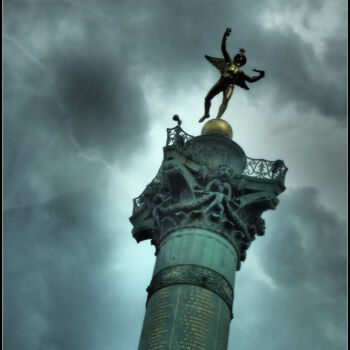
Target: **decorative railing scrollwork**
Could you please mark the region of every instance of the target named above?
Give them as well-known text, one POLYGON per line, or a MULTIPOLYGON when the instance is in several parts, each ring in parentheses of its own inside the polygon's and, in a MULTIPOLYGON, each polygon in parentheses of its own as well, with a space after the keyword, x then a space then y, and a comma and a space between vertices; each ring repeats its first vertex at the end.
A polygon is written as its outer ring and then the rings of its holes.
MULTIPOLYGON (((270 161, 263 159, 255 159, 247 157, 247 161, 246 166, 241 176, 245 178, 248 178, 256 180, 273 180, 280 183, 284 183, 285 176, 288 169, 282 160, 270 161)), ((133 200, 134 206, 133 215, 138 214, 146 208, 150 206, 151 195, 155 193, 159 192, 160 188, 165 184, 166 180, 163 173, 162 166, 153 181, 148 185, 142 194, 133 200)), ((188 141, 194 138, 192 135, 188 134, 178 125, 176 127, 167 129, 167 138, 166 147, 175 146, 183 147, 188 141)))
POLYGON ((182 146, 186 143, 193 138, 193 136, 189 134, 187 134, 179 125, 175 127, 167 129, 167 138, 166 147, 175 145, 182 146))
POLYGON ((282 160, 270 161, 263 159, 255 159, 247 157, 247 162, 246 167, 243 173, 244 176, 257 179, 276 180, 283 182, 288 169, 282 160))

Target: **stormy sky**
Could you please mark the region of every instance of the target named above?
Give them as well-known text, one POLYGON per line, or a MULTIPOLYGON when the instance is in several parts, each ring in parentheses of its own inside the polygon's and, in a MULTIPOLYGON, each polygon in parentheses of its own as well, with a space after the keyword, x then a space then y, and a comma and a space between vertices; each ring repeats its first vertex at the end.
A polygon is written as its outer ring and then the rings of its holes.
MULTIPOLYGON (((233 127, 235 140, 252 158, 283 159, 289 169, 286 180, 287 190, 281 195, 278 210, 265 213, 266 235, 254 241, 236 278, 234 310, 235 318, 231 323, 229 349, 292 350, 296 349, 341 350, 346 349, 347 237, 346 89, 347 75, 347 2, 343 0, 251 0, 243 1, 173 0, 94 0, 3 0, 3 33, 3 227, 4 349, 19 350, 136 349, 144 316, 147 286, 150 281, 155 260, 154 249, 148 242, 136 244, 131 235, 132 199, 138 196, 155 175, 161 163, 167 128, 175 125, 171 116, 179 113, 184 131, 194 135, 200 134, 204 96, 218 78, 218 72, 204 58, 205 54, 220 57, 220 41, 227 26, 233 28, 226 47, 233 56, 241 46, 247 50, 246 74, 254 76, 253 68, 266 70, 266 76, 247 91, 236 88, 224 117, 233 127)), ((216 96, 212 105, 213 117, 222 99, 216 96)))

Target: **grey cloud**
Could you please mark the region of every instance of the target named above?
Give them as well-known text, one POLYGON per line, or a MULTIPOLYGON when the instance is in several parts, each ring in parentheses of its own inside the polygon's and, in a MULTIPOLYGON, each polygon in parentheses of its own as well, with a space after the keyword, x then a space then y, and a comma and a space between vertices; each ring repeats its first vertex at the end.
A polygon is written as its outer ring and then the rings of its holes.
POLYGON ((106 177, 105 163, 121 162, 144 145, 149 123, 143 93, 139 87, 137 78, 133 75, 121 49, 117 31, 112 28, 109 22, 104 26, 100 24, 101 18, 67 2, 14 2, 5 2, 4 73, 4 187, 6 207, 20 206, 45 200, 80 187, 101 183, 106 177))
MULTIPOLYGON (((136 271, 129 260, 129 271, 115 270, 114 265, 120 263, 119 253, 127 247, 126 240, 132 240, 131 235, 127 233, 126 220, 110 210, 104 187, 99 187, 73 193, 37 206, 9 210, 4 212, 4 277, 5 281, 4 300, 4 349, 74 349, 83 347, 87 349, 109 349, 118 345, 125 349, 136 348, 142 322, 146 294, 144 281, 135 283, 141 297, 133 299, 135 291, 128 289, 128 283, 137 279, 136 275, 127 275, 136 271), (108 223, 114 222, 112 228, 108 223)), ((267 235, 257 239, 248 253, 248 258, 238 275, 235 293, 235 318, 232 322, 230 342, 244 350, 262 345, 270 350, 299 348, 346 349, 346 271, 345 226, 335 215, 324 208, 319 202, 317 191, 311 188, 290 190, 284 195, 277 212, 271 212, 267 217, 267 235), (272 279, 277 288, 271 288, 259 279, 259 273, 251 274, 249 265, 253 254, 266 275, 272 279)))
POLYGON ((284 222, 277 220, 273 223, 273 214, 270 214, 272 232, 263 246, 268 250, 268 254, 261 255, 262 262, 270 276, 280 285, 287 287, 291 284, 290 278, 295 278, 294 283, 309 284, 318 289, 320 293, 332 294, 345 297, 346 286, 344 277, 346 273, 346 224, 339 220, 335 213, 329 211, 320 203, 317 191, 311 187, 297 190, 289 190, 289 194, 281 203, 278 214, 286 218, 284 222), (293 269, 302 267, 300 271, 293 269))
MULTIPOLYGON (((304 114, 313 110, 344 123, 346 111, 345 79, 334 79, 340 77, 346 69, 345 37, 341 36, 335 40, 332 38, 326 42, 324 52, 319 56, 314 50, 312 46, 290 28, 272 30, 263 28, 259 18, 260 12, 269 8, 269 3, 252 2, 248 4, 220 2, 191 2, 170 5, 166 3, 149 6, 143 21, 127 26, 133 40, 128 41, 128 50, 137 47, 139 60, 157 77, 163 77, 164 86, 167 90, 182 89, 186 82, 195 81, 201 82, 201 76, 210 72, 212 68, 203 58, 204 54, 221 57, 220 45, 223 32, 226 26, 232 26, 233 32, 227 44, 229 52, 233 55, 242 45, 247 49, 248 63, 244 69, 248 75, 255 75, 249 69, 256 67, 267 70, 266 79, 257 87, 253 86, 254 98, 259 99, 263 96, 270 95, 274 96, 276 110, 286 105, 293 104, 304 114)), ((310 13, 318 10, 316 4, 300 7, 300 13, 306 20, 310 13)), ((278 11, 279 6, 283 9, 284 5, 275 4, 274 11, 278 11)), ((296 2, 292 5, 294 12, 299 8, 296 2)))
POLYGON ((98 150, 102 157, 109 159, 122 159, 124 155, 128 154, 139 147, 144 141, 142 135, 147 129, 148 118, 145 114, 143 96, 138 86, 133 83, 125 74, 123 67, 116 62, 110 62, 109 57, 100 52, 96 54, 92 54, 88 57, 81 56, 75 57, 71 52, 68 58, 62 60, 56 64, 57 91, 61 102, 65 106, 66 112, 65 117, 78 144, 84 149, 92 148, 98 150))
MULTIPOLYGON (((129 71, 129 64, 122 64, 123 54, 118 46, 118 40, 113 44, 114 31, 110 30, 107 38, 105 34, 106 28, 98 25, 98 18, 84 18, 78 8, 62 2, 47 4, 43 7, 41 2, 35 2, 19 12, 11 7, 7 9, 8 26, 6 47, 8 54, 5 58, 5 89, 9 103, 14 94, 17 98, 16 105, 25 104, 16 114, 22 114, 24 109, 30 114, 41 116, 41 122, 47 123, 43 127, 49 127, 51 119, 58 127, 58 121, 66 121, 77 141, 83 148, 93 147, 100 151, 102 157, 109 159, 123 156, 126 147, 129 151, 143 143, 142 135, 147 129, 148 117, 142 107, 144 103, 143 95, 129 71), (38 28, 34 27, 27 35, 22 29, 30 21, 38 21, 38 28), (34 65, 23 52, 19 51, 19 47, 37 60, 39 67, 34 65), (75 29, 83 33, 71 39, 69 31, 75 29), (19 95, 18 84, 26 88, 25 94, 18 100, 19 95), (47 103, 56 105, 57 110, 47 109, 47 103), (35 41, 37 35, 37 48, 30 46, 31 41, 35 41), (62 28, 63 20, 67 21, 67 29, 62 28), (12 27, 12 21, 19 25, 17 30, 12 27), (76 22, 77 28, 69 28, 76 22), (49 35, 45 32, 52 33, 52 40, 49 35), (39 47, 42 40, 43 48, 39 47), (60 33, 55 35, 55 29, 60 33), (42 53, 40 49, 47 53, 42 53), (43 94, 39 95, 40 90, 43 94)), ((33 123, 33 127, 42 127, 33 123)), ((8 109, 5 103, 5 114, 8 109)), ((67 132, 64 128, 61 132, 67 132)))
MULTIPOLYGON (((266 70, 266 77, 249 91, 251 104, 265 96, 273 96, 275 111, 287 104, 299 105, 300 115, 315 109, 322 116, 343 122, 345 118, 345 82, 346 58, 344 37, 326 39, 324 51, 319 57, 305 41, 291 30, 273 31, 263 29, 258 15, 272 4, 264 1, 238 2, 210 1, 105 1, 4 1, 4 203, 7 210, 4 215, 4 349, 111 349, 119 346, 126 350, 136 348, 144 311, 145 285, 137 284, 138 291, 128 289, 128 300, 123 292, 126 281, 114 282, 129 272, 114 271, 115 257, 130 238, 124 214, 108 212, 104 186, 110 174, 108 165, 115 162, 122 165, 147 142, 146 135, 152 121, 141 85, 145 76, 154 77, 170 99, 189 84, 203 84, 203 76, 218 74, 202 55, 220 56, 221 35, 228 25, 234 29, 227 45, 232 55, 240 47, 246 47, 248 56, 247 75, 254 66, 266 70)), ((247 253, 258 257, 265 272, 279 286, 275 292, 257 281, 239 277, 236 294, 237 315, 232 329, 232 342, 242 350, 260 346, 263 338, 267 349, 310 348, 344 349, 344 299, 345 281, 344 224, 320 205, 316 192, 310 189, 287 191, 277 211, 268 215, 267 235, 247 253)), ((303 15, 307 25, 307 13, 315 14, 316 6, 308 2, 303 15)), ((275 1, 273 11, 284 5, 275 1)), ((300 2, 288 3, 295 10, 300 2)), ((203 97, 211 86, 203 87, 203 97)), ((244 267, 238 276, 244 276, 244 267)))
POLYGON ((106 207, 106 192, 101 188, 90 188, 89 190, 81 191, 64 196, 38 206, 10 210, 4 212, 4 266, 4 278, 6 287, 4 293, 4 349, 109 349, 119 341, 115 336, 116 327, 123 329, 121 315, 123 299, 120 292, 127 282, 116 283, 117 277, 114 272, 113 267, 118 248, 118 231, 104 224, 108 216, 104 214, 106 207), (99 206, 98 212, 95 205, 99 206))
MULTIPOLYGON (((346 101, 344 93, 344 81, 339 79, 334 79, 345 66, 336 64, 334 65, 329 65, 326 56, 319 59, 312 47, 304 42, 299 36, 293 33, 282 33, 278 36, 271 35, 269 39, 271 41, 267 46, 265 53, 265 60, 270 62, 271 79, 269 83, 271 90, 275 95, 281 107, 286 104, 294 103, 302 115, 306 115, 310 111, 314 110, 328 117, 335 118, 343 123, 346 112, 346 101), (273 88, 273 84, 280 89, 278 92, 273 88)), ((338 56, 342 56, 342 49, 336 52, 338 56)))
POLYGON ((260 242, 254 242, 254 247, 248 252, 247 267, 242 267, 236 285, 236 299, 237 319, 233 324, 233 332, 244 334, 243 328, 255 328, 256 332, 248 344, 245 339, 238 339, 240 348, 247 349, 260 339, 264 339, 266 348, 270 349, 319 348, 346 349, 346 268, 347 264, 346 241, 346 226, 334 213, 329 211, 320 203, 318 193, 314 188, 289 189, 283 197, 277 211, 266 214, 267 232, 260 242), (271 287, 249 275, 249 258, 252 254, 257 258, 257 262, 267 276, 271 278, 275 286, 271 287), (254 318, 249 317, 250 312, 254 312, 254 318))

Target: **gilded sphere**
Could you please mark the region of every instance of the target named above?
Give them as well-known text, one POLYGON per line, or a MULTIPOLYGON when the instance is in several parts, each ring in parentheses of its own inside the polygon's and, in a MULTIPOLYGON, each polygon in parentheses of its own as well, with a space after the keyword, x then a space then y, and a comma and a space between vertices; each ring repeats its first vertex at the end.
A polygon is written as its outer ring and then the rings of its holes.
POLYGON ((201 135, 204 135, 212 133, 218 133, 223 135, 229 138, 231 140, 233 136, 233 132, 231 127, 225 120, 219 119, 212 119, 205 123, 201 131, 201 135))

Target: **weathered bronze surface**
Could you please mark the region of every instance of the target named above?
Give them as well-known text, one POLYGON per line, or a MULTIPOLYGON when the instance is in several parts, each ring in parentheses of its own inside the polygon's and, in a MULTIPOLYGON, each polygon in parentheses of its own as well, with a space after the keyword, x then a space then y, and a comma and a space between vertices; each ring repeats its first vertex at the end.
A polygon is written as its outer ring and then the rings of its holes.
POLYGON ((209 290, 215 293, 223 299, 231 311, 232 309, 233 299, 234 295, 232 287, 229 282, 225 277, 213 270, 199 265, 187 264, 180 265, 175 265, 169 266, 158 272, 153 277, 150 285, 147 289, 148 293, 148 299, 152 297, 152 295, 160 289, 171 285, 180 284, 186 284, 195 285, 209 290))
POLYGON ((134 199, 134 209, 130 220, 133 225, 133 235, 137 242, 149 239, 156 249, 155 253, 157 257, 148 293, 147 307, 139 346, 139 350, 188 350, 226 350, 232 309, 235 274, 246 257, 247 250, 257 236, 265 235, 264 220, 260 217, 264 211, 275 208, 278 203, 277 196, 285 190, 284 180, 287 169, 282 160, 271 161, 249 158, 238 144, 229 138, 231 127, 222 120, 216 120, 205 125, 201 136, 193 137, 182 130, 180 117, 175 116, 178 126, 168 130, 166 146, 164 148, 164 159, 157 175, 140 196, 134 199))
POLYGON ((208 350, 212 349, 219 350, 227 350, 228 334, 231 317, 229 309, 224 301, 216 294, 207 289, 192 285, 180 284, 160 289, 150 299, 147 306, 147 312, 145 318, 140 340, 139 349, 146 350, 208 350))
POLYGON ((223 99, 216 118, 220 119, 226 109, 233 92, 235 85, 247 90, 250 88, 246 84, 246 82, 252 83, 259 80, 265 76, 265 72, 261 70, 253 69, 253 71, 258 72, 259 76, 249 77, 239 68, 245 64, 247 60, 244 49, 240 49, 239 53, 234 56, 233 61, 230 57, 226 49, 226 41, 231 32, 231 28, 227 28, 224 34, 222 41, 221 48, 224 59, 207 56, 204 57, 220 71, 221 76, 217 83, 211 88, 205 98, 205 109, 204 116, 198 121, 201 122, 210 117, 209 112, 211 104, 211 101, 218 93, 223 92, 223 99))

